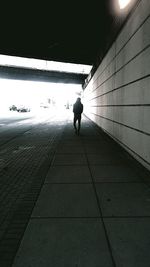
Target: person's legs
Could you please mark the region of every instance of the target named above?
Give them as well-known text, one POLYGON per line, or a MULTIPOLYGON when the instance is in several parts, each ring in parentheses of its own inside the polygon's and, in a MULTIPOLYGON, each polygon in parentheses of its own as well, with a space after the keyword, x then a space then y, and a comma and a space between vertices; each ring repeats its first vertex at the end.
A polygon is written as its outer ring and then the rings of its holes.
POLYGON ((78 128, 77 133, 79 134, 81 126, 81 116, 78 116, 78 128))
POLYGON ((73 125, 74 125, 75 132, 77 133, 77 126, 76 128, 77 117, 78 116, 74 115, 73 125))
POLYGON ((74 117, 73 123, 76 134, 79 134, 81 125, 81 115, 79 114, 75 114, 74 117), (76 123, 77 121, 78 125, 76 127, 76 123))

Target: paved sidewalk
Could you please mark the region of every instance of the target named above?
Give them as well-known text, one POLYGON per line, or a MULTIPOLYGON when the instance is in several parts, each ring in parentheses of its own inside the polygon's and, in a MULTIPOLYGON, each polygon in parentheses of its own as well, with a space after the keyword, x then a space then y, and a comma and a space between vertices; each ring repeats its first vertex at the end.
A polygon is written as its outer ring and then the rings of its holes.
MULTIPOLYGON (((51 138, 54 134, 53 142, 49 143, 45 141, 47 135, 42 140, 42 129, 47 133, 48 126, 42 127, 41 132, 35 133, 40 137, 36 139, 41 149, 41 153, 34 163, 35 173, 33 172, 34 179, 29 176, 28 186, 24 198, 14 216, 13 225, 6 232, 5 241, 2 245, 8 246, 8 240, 13 244, 13 240, 18 238, 16 246, 16 255, 12 264, 4 258, 2 267, 6 267, 10 266, 17 267, 149 267, 150 259, 150 174, 102 131, 90 121, 84 117, 82 121, 81 135, 77 136, 74 132, 71 119, 58 126, 55 124, 51 138), (37 168, 39 163, 42 158, 41 168, 37 168), (32 187, 29 186, 32 180, 32 187), (21 234, 19 239, 19 230, 21 234)), ((12 261, 12 252, 6 249, 8 255, 12 261)))

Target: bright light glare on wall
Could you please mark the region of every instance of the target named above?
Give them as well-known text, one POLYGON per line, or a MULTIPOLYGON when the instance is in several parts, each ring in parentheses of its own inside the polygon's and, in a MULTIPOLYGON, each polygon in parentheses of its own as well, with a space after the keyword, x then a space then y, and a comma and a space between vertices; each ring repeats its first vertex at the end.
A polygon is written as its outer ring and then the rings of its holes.
POLYGON ((132 0, 119 0, 119 3, 120 9, 124 9, 130 2, 132 0))

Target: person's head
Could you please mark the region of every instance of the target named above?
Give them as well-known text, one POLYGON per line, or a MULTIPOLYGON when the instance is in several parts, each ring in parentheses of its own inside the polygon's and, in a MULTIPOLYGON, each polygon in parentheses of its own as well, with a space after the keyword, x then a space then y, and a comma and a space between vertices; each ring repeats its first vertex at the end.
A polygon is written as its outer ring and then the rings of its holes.
POLYGON ((81 102, 81 98, 79 96, 76 101, 79 102, 81 102))

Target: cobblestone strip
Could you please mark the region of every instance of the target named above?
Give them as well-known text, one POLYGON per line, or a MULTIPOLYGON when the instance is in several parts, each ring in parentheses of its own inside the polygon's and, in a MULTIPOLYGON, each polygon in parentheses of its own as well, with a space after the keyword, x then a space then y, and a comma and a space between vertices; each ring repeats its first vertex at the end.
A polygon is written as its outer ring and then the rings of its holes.
MULTIPOLYGON (((21 240, 28 223, 31 214, 38 196, 55 153, 56 148, 63 132, 63 126, 59 129, 57 129, 56 125, 40 125, 36 130, 39 142, 37 146, 37 139, 29 138, 33 147, 36 142, 35 149, 26 149, 18 151, 15 155, 15 158, 10 152, 14 151, 13 148, 16 148, 16 142, 20 143, 24 142, 24 147, 28 147, 28 142, 26 143, 29 135, 24 135, 24 136, 12 141, 8 149, 9 153, 6 153, 5 157, 7 164, 5 167, 0 170, 0 185, 1 183, 0 196, 0 267, 9 267, 11 266, 21 240)), ((33 128, 33 137, 35 132, 33 128)), ((32 131, 29 136, 32 137, 32 131)))

